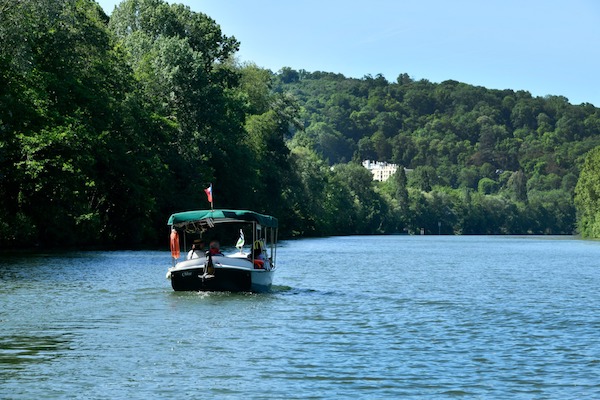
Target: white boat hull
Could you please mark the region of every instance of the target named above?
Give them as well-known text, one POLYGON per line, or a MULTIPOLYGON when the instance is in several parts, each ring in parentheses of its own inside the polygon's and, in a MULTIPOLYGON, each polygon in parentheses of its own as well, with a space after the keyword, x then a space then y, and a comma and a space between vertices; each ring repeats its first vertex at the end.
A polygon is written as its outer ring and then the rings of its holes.
POLYGON ((178 263, 168 271, 167 278, 171 279, 172 288, 176 291, 220 291, 243 292, 268 292, 271 288, 275 270, 267 259, 262 266, 256 265, 243 254, 238 253, 228 256, 212 256, 212 269, 208 264, 207 260, 203 258, 183 261, 178 263))

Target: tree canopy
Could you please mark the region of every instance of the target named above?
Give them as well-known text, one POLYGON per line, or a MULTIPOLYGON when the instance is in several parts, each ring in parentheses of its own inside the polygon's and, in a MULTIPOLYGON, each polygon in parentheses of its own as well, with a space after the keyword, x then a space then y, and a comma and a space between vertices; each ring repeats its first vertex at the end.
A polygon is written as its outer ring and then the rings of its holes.
POLYGON ((587 156, 575 189, 576 194, 575 199, 579 216, 578 221, 579 230, 583 236, 587 237, 600 238, 600 146, 591 151, 587 156))
POLYGON ((400 178, 381 184, 373 183, 373 190, 383 196, 390 210, 404 210, 393 214, 395 221, 405 226, 400 231, 419 232, 421 228, 430 233, 437 232, 441 223, 443 233, 537 233, 569 234, 575 231, 576 219, 573 199, 574 189, 585 154, 600 144, 600 112, 591 104, 572 105, 562 96, 534 97, 526 91, 493 90, 454 81, 447 81, 437 84, 426 80, 414 81, 406 74, 400 74, 396 82, 389 82, 381 76, 352 79, 341 75, 322 72, 294 71, 288 68, 279 72, 276 90, 292 94, 300 102, 305 129, 295 133, 291 145, 308 147, 335 168, 349 161, 375 160, 399 165, 401 173, 406 174, 407 185, 400 178))
POLYGON ((276 72, 234 60, 241 42, 223 32, 217 22, 205 14, 162 0, 123 0, 109 18, 93 0, 32 0, 0 3, 0 246, 64 245, 137 246, 163 243, 167 216, 174 212, 208 207, 203 191, 212 182, 216 207, 245 208, 277 216, 283 236, 426 232, 447 234, 572 233, 576 225, 575 203, 579 212, 581 233, 599 235, 594 221, 597 151, 586 155, 600 144, 600 110, 590 104, 572 105, 562 96, 533 97, 526 91, 493 90, 454 81, 435 83, 400 74, 396 82, 389 82, 381 75, 352 79, 336 73, 283 68, 276 72), (375 182, 360 162, 366 159, 398 164, 398 173, 385 183, 375 182))

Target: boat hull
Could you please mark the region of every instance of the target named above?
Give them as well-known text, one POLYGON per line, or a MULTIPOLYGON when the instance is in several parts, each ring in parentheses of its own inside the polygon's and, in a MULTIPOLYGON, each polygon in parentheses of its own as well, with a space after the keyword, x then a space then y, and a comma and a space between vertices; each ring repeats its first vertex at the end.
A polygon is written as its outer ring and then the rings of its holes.
POLYGON ((180 267, 178 266, 170 270, 170 277, 173 290, 178 291, 218 291, 241 292, 267 292, 271 289, 274 270, 255 269, 245 268, 237 266, 229 266, 219 263, 207 271, 203 263, 201 265, 180 267))

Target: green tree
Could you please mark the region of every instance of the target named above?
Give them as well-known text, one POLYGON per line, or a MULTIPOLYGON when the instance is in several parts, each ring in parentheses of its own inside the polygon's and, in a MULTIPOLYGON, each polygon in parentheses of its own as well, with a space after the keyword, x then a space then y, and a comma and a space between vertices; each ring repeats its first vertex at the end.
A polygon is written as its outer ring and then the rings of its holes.
MULTIPOLYGON (((110 237, 110 224, 106 212, 122 206, 105 189, 104 175, 107 165, 102 158, 115 149, 121 121, 125 118, 126 108, 124 104, 130 84, 128 70, 119 52, 115 49, 110 35, 106 28, 107 17, 95 2, 66 0, 53 1, 37 0, 11 3, 2 15, 1 35, 7 39, 5 45, 15 41, 10 27, 19 26, 20 45, 14 48, 3 45, 0 49, 2 77, 7 79, 0 113, 2 120, 2 147, 6 152, 2 158, 4 175, 2 187, 13 193, 5 198, 4 227, 10 226, 12 233, 1 236, 9 241, 27 240, 48 244, 63 244, 93 242, 110 237), (28 227, 23 231, 18 231, 25 222, 28 227)), ((125 220, 132 216, 121 210, 119 218, 125 220)), ((118 176, 119 181, 126 182, 128 177, 118 176)), ((127 185, 132 191, 137 185, 127 185)))
POLYGON ((514 172, 509 179, 507 184, 509 192, 515 201, 523 202, 527 202, 527 179, 523 171, 519 170, 514 172))
POLYGON ((296 82, 300 79, 300 75, 297 71, 292 69, 289 67, 283 67, 279 72, 279 74, 280 78, 283 83, 291 83, 296 82))
MULTIPOLYGON (((178 196, 169 199, 171 208, 187 208, 199 205, 199 194, 211 181, 214 185, 216 206, 239 207, 241 198, 237 194, 251 189, 251 180, 241 179, 231 171, 243 171, 245 166, 252 164, 251 155, 244 146, 244 125, 249 95, 255 102, 260 95, 250 92, 247 85, 245 97, 239 89, 241 75, 232 64, 231 59, 239 44, 235 38, 224 36, 215 21, 204 14, 193 12, 188 7, 176 4, 171 5, 161 0, 125 0, 113 12, 110 22, 110 27, 131 56, 130 62, 136 78, 151 112, 158 116, 160 130, 168 129, 171 135, 161 144, 164 149, 160 157, 165 165, 171 170, 172 185, 178 189, 178 196)), ((255 103, 257 108, 254 112, 262 111, 266 105, 255 103)))
POLYGON ((408 229, 410 222, 410 203, 407 178, 404 167, 399 166, 395 173, 388 180, 384 186, 389 187, 390 203, 397 205, 389 208, 394 211, 394 215, 391 219, 391 225, 395 225, 394 232, 402 232, 408 229))
POLYGON ((479 181, 478 186, 478 192, 485 195, 487 194, 491 194, 495 193, 498 189, 498 183, 490 178, 484 177, 479 181))
POLYGON ((578 229, 582 236, 592 238, 600 238, 600 179, 597 178, 600 176, 600 146, 590 151, 587 155, 575 189, 575 201, 577 212, 577 223, 578 229))
POLYGON ((353 233, 382 233, 385 219, 388 218, 389 208, 383 199, 374 189, 372 175, 369 171, 360 164, 350 163, 334 165, 334 179, 340 184, 347 187, 355 205, 356 219, 353 233))
POLYGON ((409 186, 417 188, 425 192, 430 192, 435 184, 437 183, 437 174, 435 170, 432 166, 427 165, 425 166, 417 166, 414 170, 410 175, 408 180, 409 186))

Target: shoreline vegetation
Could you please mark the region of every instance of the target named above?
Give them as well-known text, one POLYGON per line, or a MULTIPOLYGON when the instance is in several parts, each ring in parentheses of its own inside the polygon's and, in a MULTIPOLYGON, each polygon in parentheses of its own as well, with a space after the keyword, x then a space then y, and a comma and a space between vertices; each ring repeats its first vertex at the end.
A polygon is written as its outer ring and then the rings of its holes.
POLYGON ((221 31, 217 21, 186 6, 158 0, 124 0, 109 18, 93 0, 35 0, 26 2, 5 2, 0 12, 0 248, 161 248, 167 237, 166 218, 175 211, 210 208, 203 190, 212 183, 215 208, 248 209, 279 217, 282 238, 396 233, 462 235, 562 235, 579 234, 585 238, 600 238, 600 109, 591 104, 573 105, 563 96, 533 97, 528 91, 494 90, 450 80, 439 83, 414 79, 401 72, 393 83, 378 75, 355 79, 331 72, 295 70, 286 66, 276 72, 234 61, 241 42, 221 31), (386 182, 373 181, 371 173, 360 164, 365 160, 393 163, 402 167, 386 182))

